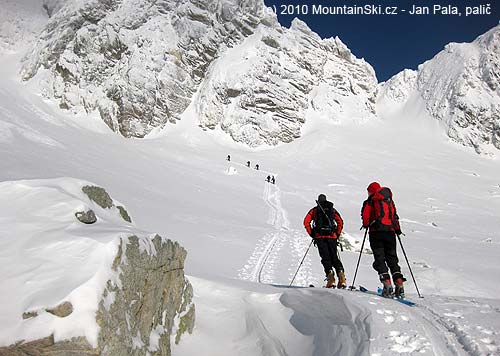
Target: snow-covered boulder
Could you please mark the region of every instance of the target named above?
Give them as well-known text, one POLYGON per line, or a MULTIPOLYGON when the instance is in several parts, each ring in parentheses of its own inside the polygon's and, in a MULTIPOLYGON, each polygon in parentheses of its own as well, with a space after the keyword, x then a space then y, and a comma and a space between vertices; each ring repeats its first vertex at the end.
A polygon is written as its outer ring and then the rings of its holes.
POLYGON ((0 355, 14 355, 54 353, 60 355, 91 354, 116 356, 127 355, 170 355, 171 342, 179 343, 182 332, 191 331, 194 325, 194 310, 192 289, 182 270, 186 252, 179 244, 156 235, 151 235, 134 227, 124 216, 125 208, 109 196, 104 189, 84 181, 68 178, 59 179, 0 182, 0 214, 2 221, 0 228, 0 278, 2 285, 0 296, 0 325, 7 326, 0 329, 0 355), (98 220, 93 225, 81 224, 75 216, 75 212, 93 210, 98 220))

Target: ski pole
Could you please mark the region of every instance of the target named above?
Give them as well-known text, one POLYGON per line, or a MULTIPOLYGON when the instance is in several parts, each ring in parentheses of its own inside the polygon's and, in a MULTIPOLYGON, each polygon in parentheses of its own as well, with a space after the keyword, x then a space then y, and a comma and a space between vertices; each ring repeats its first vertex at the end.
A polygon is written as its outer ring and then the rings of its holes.
POLYGON ((355 289, 354 283, 355 285, 355 280, 357 275, 358 269, 360 262, 362 253, 364 246, 364 245, 368 230, 368 226, 365 230, 365 232, 361 248, 359 257, 358 259, 356 268, 355 273, 351 287, 348 289, 353 290, 355 289))
POLYGON ((397 235, 401 248, 405 257, 407 263, 413 280, 418 294, 420 298, 423 298, 420 293, 414 276, 411 268, 405 251, 400 237, 401 236, 397 235))
POLYGON ((293 286, 292 285, 299 270, 302 265, 309 250, 314 240, 312 238, 311 241, 304 255, 300 264, 291 281, 289 286, 293 286))

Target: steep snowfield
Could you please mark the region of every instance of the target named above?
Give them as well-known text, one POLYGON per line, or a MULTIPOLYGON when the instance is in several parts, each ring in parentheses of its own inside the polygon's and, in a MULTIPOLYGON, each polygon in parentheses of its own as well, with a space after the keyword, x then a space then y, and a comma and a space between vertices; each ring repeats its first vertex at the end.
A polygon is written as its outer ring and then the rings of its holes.
MULTIPOLYGON (((38 89, 20 83, 15 74, 18 56, 3 56, 0 60, 0 181, 64 177, 73 177, 106 187, 110 195, 124 203, 137 226, 179 241, 188 251, 186 268, 194 287, 197 316, 195 332, 174 349, 174 355, 193 355, 203 350, 204 355, 389 355, 409 354, 430 355, 494 355, 500 351, 499 252, 500 170, 499 159, 478 157, 472 150, 448 143, 416 100, 406 118, 393 113, 386 119, 363 125, 339 125, 323 119, 309 120, 302 138, 277 148, 253 150, 228 140, 220 131, 204 132, 197 127, 190 107, 180 123, 147 140, 126 140, 108 131, 102 122, 66 116, 58 107, 34 94, 38 89), (366 187, 373 179, 392 187, 405 234, 403 243, 424 300, 418 298, 404 258, 400 252, 402 270, 408 276, 407 295, 419 305, 411 308, 396 302, 356 292, 301 288, 311 283, 321 286, 323 275, 316 249, 311 248, 292 288, 288 286, 310 242, 302 227, 302 219, 319 193, 324 193, 331 199, 344 218, 346 235, 359 246, 363 236, 360 227, 359 211, 366 194, 366 187), (277 177, 275 186, 264 181, 268 173, 277 177), (245 167, 246 160, 260 164, 261 170, 245 167), (421 120, 413 120, 408 115, 420 115, 421 120)), ((356 282, 374 290, 378 284, 376 273, 371 269, 372 255, 363 254, 356 282)), ((342 252, 349 283, 353 276, 359 252, 342 252)), ((2 325, 2 344, 22 337, 24 331, 14 332, 2 325)), ((13 230, 1 234, 2 244, 14 244, 13 230)), ((19 260, 13 267, 23 268, 33 262, 19 260)), ((32 229, 47 229, 40 220, 32 229)), ((7 295, 6 285, 1 283, 0 295, 7 295)), ((22 297, 22 289, 7 292, 22 297)), ((80 328, 80 321, 75 321, 74 328, 80 328)))
POLYGON ((385 109, 392 107, 407 111, 413 108, 417 97, 422 103, 426 111, 441 125, 442 129, 452 140, 465 146, 472 147, 480 154, 489 154, 497 151, 500 147, 500 24, 470 43, 450 43, 439 53, 435 57, 419 66, 418 71, 405 70, 381 85, 381 89, 379 94, 377 110, 380 114, 380 105, 385 109))

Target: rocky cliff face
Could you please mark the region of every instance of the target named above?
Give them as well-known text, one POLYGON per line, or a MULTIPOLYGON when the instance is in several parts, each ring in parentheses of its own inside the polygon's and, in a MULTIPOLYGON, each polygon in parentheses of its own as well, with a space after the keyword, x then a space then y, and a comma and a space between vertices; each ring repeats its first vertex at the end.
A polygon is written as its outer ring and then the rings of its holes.
POLYGON ((98 347, 101 356, 135 355, 155 355, 162 356, 171 355, 171 343, 178 343, 183 333, 193 331, 195 311, 192 301, 193 291, 188 280, 184 277, 183 266, 186 255, 186 251, 176 243, 156 235, 154 239, 146 241, 135 236, 128 237, 128 241, 122 241, 112 267, 118 274, 118 278, 108 281, 97 314, 97 322, 100 327, 98 347))
POLYGON ((383 85, 380 100, 389 100, 398 105, 408 99, 411 90, 417 90, 429 114, 441 122, 450 138, 463 145, 472 147, 479 153, 486 152, 492 147, 500 150, 500 26, 497 26, 471 43, 452 43, 446 46, 444 50, 418 68, 418 72, 408 72, 399 74, 383 85))
POLYGON ((252 32, 261 23, 265 21, 262 4, 258 1, 205 1, 148 0, 144 1, 122 0, 85 0, 67 2, 64 7, 54 13, 40 39, 27 56, 22 72, 24 80, 33 77, 42 67, 50 70, 45 94, 59 100, 60 106, 67 109, 83 109, 87 112, 97 110, 109 127, 125 136, 143 137, 154 128, 176 121, 189 104, 193 94, 203 79, 208 66, 224 49, 233 45, 252 32))
POLYGON ((132 0, 84 0, 67 2, 60 10, 55 4, 48 25, 25 59, 21 75, 28 80, 40 72, 45 72, 45 95, 57 99, 62 108, 74 111, 83 110, 87 113, 97 111, 110 128, 128 137, 143 137, 154 128, 175 122, 194 99, 194 92, 201 90, 196 102, 202 128, 221 128, 236 140, 252 145, 285 143, 299 136, 308 111, 325 116, 332 114, 367 118, 372 115, 376 91, 376 80, 372 68, 362 60, 356 59, 339 39, 322 40, 298 20, 290 29, 282 28, 273 14, 266 9, 262 0, 218 0, 202 1, 150 0, 137 2, 132 0), (354 103, 355 110, 347 109, 346 102, 354 103))
POLYGON ((376 78, 372 67, 362 60, 355 58, 347 47, 337 38, 323 40, 302 22, 295 19, 290 29, 260 27, 240 44, 228 50, 211 67, 206 80, 202 84, 196 103, 201 125, 210 128, 220 127, 232 136, 234 140, 253 146, 265 144, 274 145, 280 142, 289 142, 300 136, 300 130, 307 117, 313 118, 321 116, 337 122, 355 119, 367 119, 375 114, 376 78))
POLYGON ((10 201, 10 208, 3 211, 5 231, 16 231, 11 237, 4 234, 8 250, 0 264, 1 271, 11 271, 5 280, 3 292, 8 303, 0 306, 1 321, 12 326, 0 330, 0 351, 0 356, 55 355, 65 356, 96 355, 105 356, 142 355, 170 356, 172 343, 179 343, 182 335, 193 330, 195 314, 192 287, 184 275, 184 261, 187 253, 178 243, 155 235, 133 234, 134 228, 126 209, 110 197, 103 188, 73 179, 64 179, 12 182, 1 182, 0 187, 0 200, 5 207, 10 201), (94 219, 82 221, 77 213, 93 211, 94 219), (24 264, 16 268, 19 259, 24 264), (21 210, 24 218, 19 220, 21 210))

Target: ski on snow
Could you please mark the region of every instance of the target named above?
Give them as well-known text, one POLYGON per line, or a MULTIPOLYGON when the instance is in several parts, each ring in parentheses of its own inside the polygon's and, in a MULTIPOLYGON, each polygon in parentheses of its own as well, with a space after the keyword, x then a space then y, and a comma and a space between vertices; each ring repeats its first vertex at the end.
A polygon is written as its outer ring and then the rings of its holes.
MULTIPOLYGON (((391 299, 395 301, 399 302, 408 306, 415 306, 416 304, 417 303, 408 300, 394 297, 383 297, 382 294, 382 290, 383 289, 379 288, 378 292, 372 291, 360 285, 359 289, 354 288, 354 289, 349 288, 346 290, 352 290, 356 291, 356 290, 364 293, 378 296, 387 299, 391 299)), ((308 287, 313 288, 315 288, 314 284, 309 284, 308 287)), ((336 288, 331 288, 334 289, 338 289, 336 288)), ((343 289, 341 290, 345 290, 347 289, 343 289)))
POLYGON ((381 288, 379 288, 378 292, 373 291, 369 290, 362 286, 360 286, 359 289, 359 291, 365 293, 374 295, 382 297, 386 299, 391 299, 393 300, 409 306, 414 306, 417 304, 413 302, 405 299, 394 297, 383 297, 381 288))

